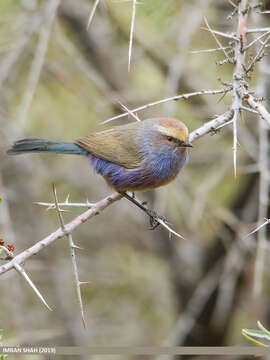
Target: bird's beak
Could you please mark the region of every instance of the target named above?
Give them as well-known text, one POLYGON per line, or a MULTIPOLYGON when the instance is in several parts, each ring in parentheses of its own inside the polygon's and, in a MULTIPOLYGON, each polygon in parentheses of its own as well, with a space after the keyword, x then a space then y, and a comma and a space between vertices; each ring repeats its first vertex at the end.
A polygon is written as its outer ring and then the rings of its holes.
POLYGON ((189 142, 183 142, 181 145, 181 147, 193 147, 193 145, 189 142))

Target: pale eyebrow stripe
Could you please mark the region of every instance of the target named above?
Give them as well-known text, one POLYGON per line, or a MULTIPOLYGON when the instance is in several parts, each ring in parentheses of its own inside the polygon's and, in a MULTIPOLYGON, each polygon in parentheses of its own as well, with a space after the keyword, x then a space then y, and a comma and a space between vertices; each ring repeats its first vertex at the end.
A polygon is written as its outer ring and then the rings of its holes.
MULTIPOLYGON (((173 129, 161 126, 157 126, 157 129, 164 135, 170 136, 176 139, 180 139, 179 138, 175 136, 175 132, 174 130, 176 129, 173 129)), ((179 130, 183 133, 183 135, 189 136, 186 134, 184 134, 186 132, 179 130)))
POLYGON ((173 129, 168 128, 161 126, 157 126, 157 128, 162 134, 167 135, 174 137, 175 137, 174 134, 175 136, 173 129))

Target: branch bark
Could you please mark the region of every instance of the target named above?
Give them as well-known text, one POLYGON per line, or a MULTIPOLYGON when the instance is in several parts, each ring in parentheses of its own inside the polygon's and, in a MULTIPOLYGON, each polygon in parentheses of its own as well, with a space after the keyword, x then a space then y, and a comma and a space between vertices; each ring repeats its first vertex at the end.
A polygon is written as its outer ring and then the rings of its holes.
POLYGON ((15 264, 20 264, 22 263, 32 256, 36 254, 44 248, 48 246, 55 241, 71 233, 79 226, 85 222, 89 219, 99 214, 103 210, 116 201, 121 199, 121 195, 117 193, 112 194, 96 203, 93 207, 77 217, 67 224, 66 223, 64 231, 61 227, 57 230, 34 245, 13 258, 13 259, 6 264, 0 266, 0 275, 10 270, 15 267, 15 264))

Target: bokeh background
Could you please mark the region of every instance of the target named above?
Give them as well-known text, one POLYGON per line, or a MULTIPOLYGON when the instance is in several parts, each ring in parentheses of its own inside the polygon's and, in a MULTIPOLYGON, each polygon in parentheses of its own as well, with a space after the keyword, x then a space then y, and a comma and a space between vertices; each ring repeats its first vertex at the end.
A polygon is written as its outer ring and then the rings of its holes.
MULTIPOLYGON (((5 345, 26 344, 116 346, 151 345, 216 346, 248 344, 241 334, 241 328, 255 328, 257 319, 270 328, 269 248, 265 248, 264 274, 261 291, 253 296, 257 235, 245 236, 256 227, 260 205, 260 178, 258 171, 260 131, 258 118, 254 114, 244 113, 239 124, 238 174, 234 179, 231 124, 214 134, 208 134, 196 142, 188 165, 174 182, 166 187, 137 195, 153 208, 167 217, 175 230, 185 237, 185 241, 172 237, 162 227, 150 232, 147 217, 124 198, 76 230, 73 241, 84 249, 77 251, 80 279, 92 282, 82 288, 87 324, 87 330, 82 327, 67 240, 61 239, 27 261, 25 268, 52 308, 53 313, 44 308, 27 285, 14 270, 2 276, 0 286, 0 328, 4 329, 5 345)), ((233 64, 216 65, 223 57, 221 52, 195 53, 191 51, 218 47, 210 33, 202 29, 205 15, 212 28, 222 31, 235 31, 237 18, 228 18, 234 7, 226 0, 145 0, 137 6, 131 72, 127 72, 128 48, 132 2, 101 0, 89 29, 86 27, 93 0, 62 0, 52 22, 52 10, 58 0, 6 0, 0 2, 0 194, 3 200, 0 206, 0 236, 8 243, 14 243, 16 255, 59 228, 57 214, 32 204, 37 201, 53 202, 52 183, 56 184, 59 200, 63 202, 69 193, 72 202, 99 201, 111 192, 101 177, 95 175, 84 157, 52 155, 32 155, 10 157, 5 154, 12 142, 22 137, 37 137, 69 141, 90 132, 106 128, 101 122, 123 111, 118 101, 126 105, 129 109, 177 94, 222 87, 220 80, 231 82, 233 70, 233 64)), ((170 102, 150 108, 138 114, 141 119, 160 116, 174 116, 185 122, 191 131, 226 110, 231 102, 231 96, 210 96, 193 97, 186 101, 170 102)), ((269 103, 269 68, 267 58, 252 75, 251 83, 269 103)), ((250 18, 250 26, 269 26, 269 15, 258 15, 255 11, 250 18)), ((67 223, 84 209, 71 209, 63 215, 67 223)), ((135 119, 125 118, 113 123, 122 124, 135 119)), ((112 359, 136 359, 116 356, 112 359)), ((105 357, 95 356, 90 359, 101 359, 105 357)))

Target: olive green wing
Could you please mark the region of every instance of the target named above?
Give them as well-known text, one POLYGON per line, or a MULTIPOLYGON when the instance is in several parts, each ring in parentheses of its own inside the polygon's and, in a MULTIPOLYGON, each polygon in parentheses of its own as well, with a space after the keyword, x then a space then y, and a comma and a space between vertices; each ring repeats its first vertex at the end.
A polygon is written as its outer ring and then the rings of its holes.
POLYGON ((139 139, 137 135, 139 132, 138 124, 134 123, 113 128, 103 131, 91 134, 87 136, 77 139, 75 143, 99 158, 118 164, 128 169, 133 169, 138 167, 143 160, 143 156, 142 151, 140 151, 139 139))

